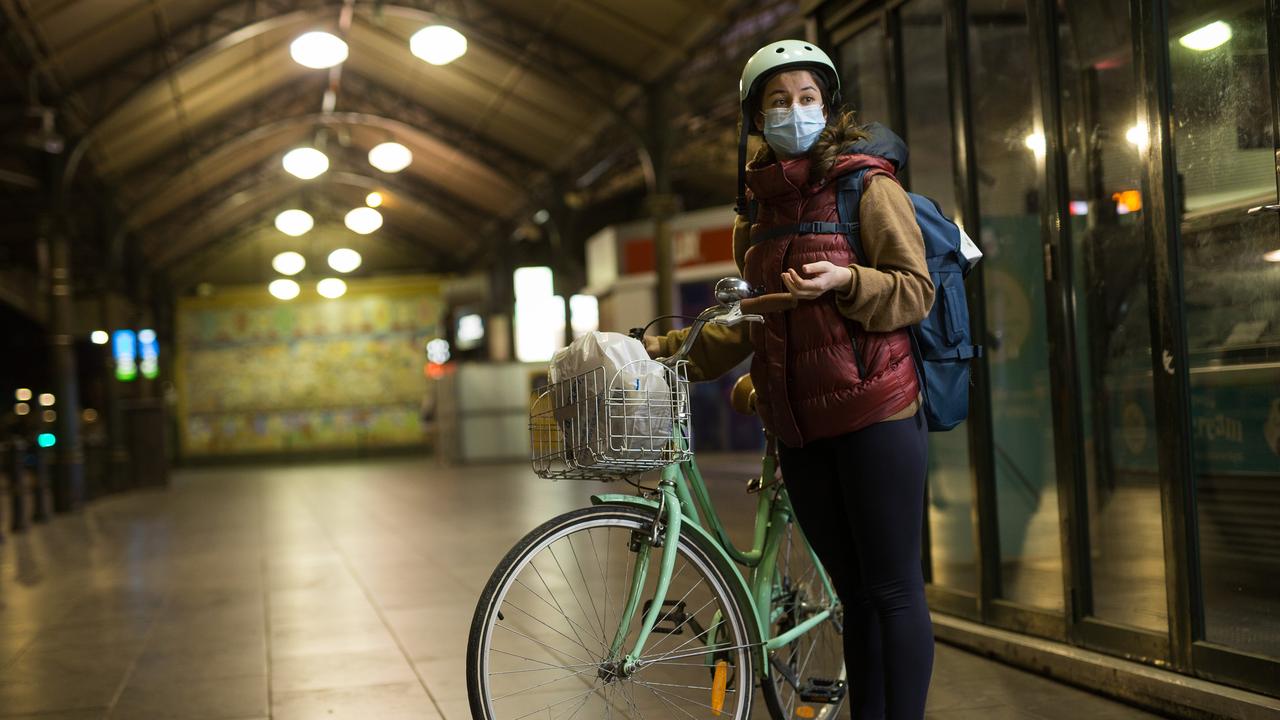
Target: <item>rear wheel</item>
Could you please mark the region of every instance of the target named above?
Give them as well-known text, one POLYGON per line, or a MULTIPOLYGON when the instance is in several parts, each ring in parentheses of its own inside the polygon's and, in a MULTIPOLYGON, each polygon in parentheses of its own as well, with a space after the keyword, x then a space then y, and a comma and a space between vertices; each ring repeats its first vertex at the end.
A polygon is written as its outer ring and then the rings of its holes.
POLYGON ((663 612, 635 671, 626 671, 610 648, 619 626, 641 548, 648 548, 650 564, 637 609, 625 632, 621 654, 631 650, 658 579, 661 549, 645 546, 653 522, 653 512, 622 506, 601 506, 569 512, 546 523, 522 539, 496 568, 481 597, 472 622, 467 659, 468 689, 473 718, 488 720, 619 718, 748 718, 754 693, 749 630, 730 579, 723 576, 695 535, 682 533, 663 612))
POLYGON ((806 719, 833 720, 846 702, 846 676, 843 647, 843 612, 838 600, 826 590, 825 572, 814 556, 797 525, 790 520, 783 531, 775 570, 770 615, 770 636, 776 637, 825 609, 833 607, 831 616, 789 644, 770 653, 769 673, 762 683, 763 696, 772 716, 778 720, 806 719))

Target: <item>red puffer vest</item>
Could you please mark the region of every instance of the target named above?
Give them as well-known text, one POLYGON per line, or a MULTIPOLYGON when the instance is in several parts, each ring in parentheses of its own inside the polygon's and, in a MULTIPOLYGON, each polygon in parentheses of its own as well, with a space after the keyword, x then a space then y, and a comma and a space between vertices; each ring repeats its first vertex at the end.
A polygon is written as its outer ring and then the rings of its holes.
MULTIPOLYGON (((752 323, 750 332, 755 353, 750 373, 757 392, 757 409, 765 426, 789 448, 856 431, 900 412, 918 397, 919 387, 906 329, 883 333, 868 333, 838 310, 834 292, 813 300, 803 301, 792 311, 765 314, 765 323, 752 323), (853 341, 867 375, 860 374, 853 341)), ((839 222, 835 179, 866 165, 892 172, 892 164, 876 156, 849 154, 840 157, 826 179, 810 185, 808 157, 779 161, 748 169, 747 184, 760 209, 751 233, 755 235, 775 226, 814 222, 839 222)), ((822 260, 845 266, 859 262, 843 234, 793 234, 769 238, 747 250, 744 277, 753 287, 768 293, 788 292, 780 277, 787 269, 822 260)))

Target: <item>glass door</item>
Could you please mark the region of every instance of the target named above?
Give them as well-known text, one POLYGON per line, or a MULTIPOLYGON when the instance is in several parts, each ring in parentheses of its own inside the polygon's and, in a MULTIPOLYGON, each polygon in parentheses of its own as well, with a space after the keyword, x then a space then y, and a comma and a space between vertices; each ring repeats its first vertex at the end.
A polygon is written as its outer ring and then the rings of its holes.
POLYGON ((1070 303, 1073 313, 1080 427, 1084 506, 1078 541, 1084 545, 1076 585, 1081 591, 1082 640, 1087 644, 1153 659, 1168 657, 1168 609, 1151 356, 1150 309, 1143 223, 1146 217, 1140 162, 1150 133, 1137 119, 1138 82, 1133 60, 1132 24, 1127 8, 1090 0, 1071 2, 1059 0, 1057 18, 1062 136, 1067 183, 1066 234, 1070 261, 1070 303))
POLYGON ((1280 482, 1280 200, 1277 196, 1278 127, 1276 7, 1270 0, 1169 0, 1168 54, 1172 89, 1171 128, 1180 191, 1178 201, 1185 323, 1189 360, 1191 445, 1204 623, 1197 637, 1196 670, 1212 674, 1254 673, 1257 677, 1280 677, 1280 482))

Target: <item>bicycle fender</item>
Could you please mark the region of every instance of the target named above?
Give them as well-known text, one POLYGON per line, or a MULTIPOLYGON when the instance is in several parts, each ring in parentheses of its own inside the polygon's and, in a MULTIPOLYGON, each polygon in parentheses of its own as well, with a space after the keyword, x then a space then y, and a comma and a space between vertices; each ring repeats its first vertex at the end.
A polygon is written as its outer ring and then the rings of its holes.
MULTIPOLYGON (((733 587, 739 602, 745 610, 754 618, 746 623, 752 635, 751 642, 759 647, 756 660, 762 672, 767 673, 769 668, 768 654, 764 646, 765 635, 759 610, 738 565, 727 555, 713 537, 701 526, 693 522, 684 522, 680 528, 681 532, 689 532, 699 536, 703 543, 703 548, 709 550, 712 562, 733 587)), ((590 498, 593 505, 620 505, 643 508, 657 513, 658 501, 622 493, 594 494, 590 498)))

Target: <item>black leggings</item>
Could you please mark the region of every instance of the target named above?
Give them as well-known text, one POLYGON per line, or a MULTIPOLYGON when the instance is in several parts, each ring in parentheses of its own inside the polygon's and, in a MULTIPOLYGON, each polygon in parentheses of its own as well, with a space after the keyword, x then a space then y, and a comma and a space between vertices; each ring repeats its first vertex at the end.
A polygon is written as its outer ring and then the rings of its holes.
POLYGON ((921 569, 921 543, 927 452, 927 429, 920 413, 913 418, 876 424, 859 431, 811 443, 799 448, 781 448, 781 464, 787 490, 802 530, 829 573, 845 608, 844 644, 852 717, 856 720, 917 720, 923 718, 932 668, 934 640, 921 569))

